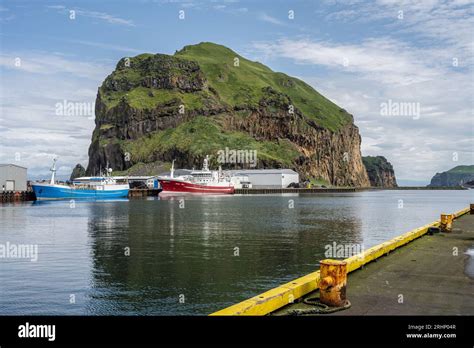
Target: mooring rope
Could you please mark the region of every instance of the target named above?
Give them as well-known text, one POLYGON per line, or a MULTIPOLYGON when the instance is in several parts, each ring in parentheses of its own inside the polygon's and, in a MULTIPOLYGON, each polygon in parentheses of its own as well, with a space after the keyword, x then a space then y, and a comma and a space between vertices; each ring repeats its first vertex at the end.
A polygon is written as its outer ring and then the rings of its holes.
POLYGON ((332 313, 350 308, 351 304, 348 299, 343 306, 339 307, 330 307, 320 302, 319 297, 314 297, 312 298, 307 298, 303 300, 303 303, 316 307, 309 309, 295 309, 288 312, 288 315, 300 315, 321 314, 327 314, 332 313))

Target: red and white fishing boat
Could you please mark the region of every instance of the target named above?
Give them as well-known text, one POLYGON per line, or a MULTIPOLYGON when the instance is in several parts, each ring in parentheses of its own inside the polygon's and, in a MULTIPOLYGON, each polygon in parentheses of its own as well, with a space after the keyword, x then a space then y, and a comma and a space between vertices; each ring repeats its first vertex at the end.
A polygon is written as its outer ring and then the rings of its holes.
POLYGON ((171 169, 170 176, 163 176, 157 177, 162 187, 162 193, 185 193, 208 194, 233 194, 235 190, 234 185, 231 181, 230 176, 223 173, 221 169, 218 171, 210 171, 208 166, 209 160, 207 155, 204 161, 202 170, 193 170, 190 174, 174 177, 174 160, 171 169))

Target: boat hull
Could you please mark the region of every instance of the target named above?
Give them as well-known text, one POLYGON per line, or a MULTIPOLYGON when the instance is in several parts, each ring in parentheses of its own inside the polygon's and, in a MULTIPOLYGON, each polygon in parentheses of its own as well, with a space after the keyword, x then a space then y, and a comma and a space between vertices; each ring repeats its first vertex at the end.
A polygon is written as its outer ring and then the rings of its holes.
POLYGON ((92 199, 90 198, 96 199, 119 198, 128 197, 129 189, 127 188, 109 189, 105 190, 87 189, 79 189, 75 188, 65 185, 49 185, 33 184, 32 187, 38 200, 47 199, 78 199, 85 198, 92 199))
POLYGON ((167 180, 163 179, 159 180, 162 188, 163 189, 162 193, 184 193, 207 194, 232 194, 236 191, 233 186, 214 186, 202 185, 194 184, 183 181, 171 180, 167 180))

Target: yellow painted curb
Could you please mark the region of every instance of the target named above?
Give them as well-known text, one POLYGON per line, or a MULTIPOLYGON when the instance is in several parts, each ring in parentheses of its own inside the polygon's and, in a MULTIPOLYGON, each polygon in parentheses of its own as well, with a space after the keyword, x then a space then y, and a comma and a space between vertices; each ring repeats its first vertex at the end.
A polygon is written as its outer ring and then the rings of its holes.
POLYGON ((320 274, 319 270, 270 290, 249 299, 226 308, 211 314, 212 315, 265 315, 272 312, 277 309, 291 303, 296 299, 301 297, 317 289, 319 285, 320 274))
MULTIPOLYGON (((316 271, 258 295, 249 299, 210 314, 212 316, 233 316, 250 315, 259 316, 268 314, 291 303, 295 300, 319 288, 320 272, 316 271)), ((376 259, 422 236, 427 232, 429 227, 439 227, 440 219, 431 223, 415 229, 385 242, 370 248, 359 254, 345 259, 347 263, 347 271, 351 272, 376 259)), ((454 217, 457 218, 469 212, 471 208, 466 208, 454 213, 454 217)))

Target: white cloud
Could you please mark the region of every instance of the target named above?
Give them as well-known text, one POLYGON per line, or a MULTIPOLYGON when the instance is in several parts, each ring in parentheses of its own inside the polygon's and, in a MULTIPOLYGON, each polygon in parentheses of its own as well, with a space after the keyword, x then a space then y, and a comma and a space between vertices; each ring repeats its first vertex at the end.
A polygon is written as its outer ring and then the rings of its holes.
POLYGON ((54 9, 63 10, 67 8, 63 5, 49 5, 45 7, 48 7, 46 8, 54 9))
POLYGON ((101 65, 79 60, 73 60, 67 59, 59 55, 54 55, 41 53, 23 52, 15 52, 17 53, 4 54, 0 54, 0 66, 6 69, 39 74, 44 74, 69 73, 79 77, 94 79, 96 80, 104 77, 104 74, 108 67, 101 65))
POLYGON ((264 54, 266 58, 277 57, 290 58, 299 63, 321 65, 332 69, 363 74, 366 78, 381 81, 388 84, 408 84, 430 80, 436 76, 439 72, 429 64, 420 60, 419 52, 398 41, 387 38, 379 38, 375 39, 369 39, 359 44, 339 44, 327 42, 316 42, 304 39, 298 40, 283 39, 275 42, 256 42, 253 47, 264 54))
POLYGON ((220 4, 216 5, 214 5, 213 8, 214 9, 218 11, 223 12, 229 14, 236 15, 240 15, 248 12, 248 8, 244 7, 231 7, 226 5, 220 4))
POLYGON ((344 3, 345 7, 334 11, 326 15, 326 21, 357 22, 372 22, 377 21, 395 33, 407 33, 415 36, 420 39, 429 39, 439 44, 447 44, 454 54, 459 51, 469 57, 472 50, 472 29, 474 25, 474 19, 472 15, 473 0, 461 0, 457 1, 443 0, 377 0, 352 4, 344 3))
POLYGON ((135 25, 132 20, 129 20, 114 16, 103 12, 92 11, 80 10, 80 9, 75 12, 79 15, 92 18, 100 19, 112 24, 116 24, 128 26, 135 26, 135 25))
POLYGON ((288 24, 280 20, 265 13, 261 13, 260 15, 259 13, 258 19, 269 23, 282 26, 286 25, 288 24))
POLYGON ((87 165, 87 151, 94 126, 94 119, 86 115, 64 116, 56 114, 56 104, 64 101, 94 104, 98 87, 107 74, 113 70, 113 66, 105 66, 101 63, 84 62, 75 58, 57 56, 42 52, 29 52, 13 53, 9 52, 0 56, 0 66, 2 73, 0 116, 0 162, 15 163, 15 155, 20 153, 20 165, 26 166, 30 175, 41 174, 48 177, 52 155, 58 155, 61 167, 59 174, 68 175, 77 162, 87 165), (16 56, 22 57, 22 66, 19 68, 12 66, 16 56))
POLYGON ((12 14, 9 9, 5 7, 0 5, 0 23, 9 21, 15 18, 15 15, 12 14))
POLYGON ((127 26, 135 26, 132 20, 126 19, 109 14, 104 12, 94 11, 78 8, 67 8, 62 5, 53 5, 45 7, 56 10, 61 13, 66 13, 69 15, 70 11, 75 11, 76 18, 81 16, 91 18, 102 20, 112 24, 122 25, 127 26))

